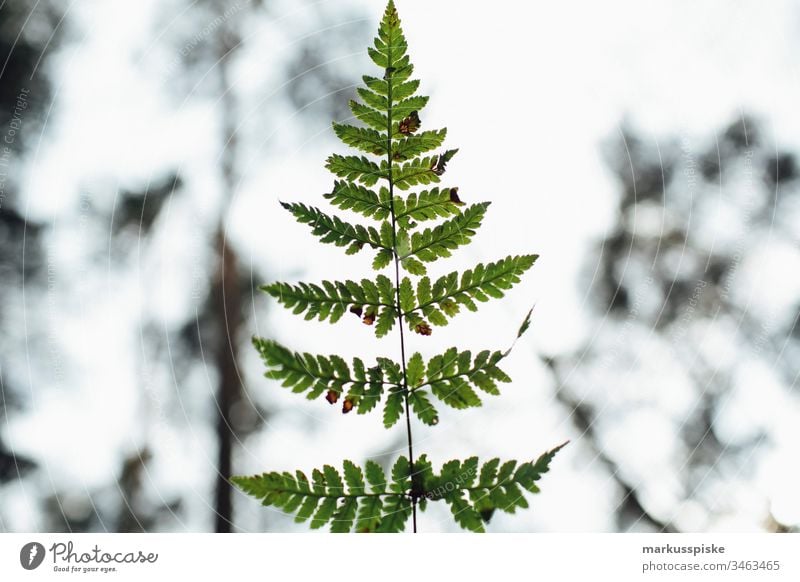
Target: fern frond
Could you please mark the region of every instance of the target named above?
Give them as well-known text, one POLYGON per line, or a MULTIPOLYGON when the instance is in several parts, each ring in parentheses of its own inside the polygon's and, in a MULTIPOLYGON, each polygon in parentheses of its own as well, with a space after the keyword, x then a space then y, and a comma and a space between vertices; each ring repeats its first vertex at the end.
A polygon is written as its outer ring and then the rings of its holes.
POLYGON ((389 390, 389 393, 384 408, 383 417, 384 427, 388 429, 392 427, 397 422, 404 412, 404 397, 402 387, 397 387, 389 390))
POLYGON ((379 365, 367 369, 363 361, 357 357, 352 360, 352 368, 340 357, 335 355, 325 356, 293 352, 275 341, 262 338, 254 337, 252 341, 267 368, 265 375, 268 379, 281 380, 283 386, 298 394, 306 393, 307 399, 312 400, 325 395, 325 400, 334 405, 347 390, 342 410, 346 413, 355 408, 359 414, 364 414, 374 408, 381 399, 385 388, 396 385, 384 377, 383 370, 379 365))
POLYGON ((417 389, 409 394, 409 402, 415 415, 419 418, 420 421, 429 426, 433 426, 438 424, 439 420, 438 412, 428 397, 426 391, 417 389))
POLYGON ((389 90, 389 85, 386 79, 381 79, 368 75, 363 75, 362 80, 367 88, 382 96, 388 96, 389 90))
POLYGON ((443 501, 449 505, 454 517, 462 528, 482 533, 496 510, 514 514, 516 509, 529 507, 524 493, 539 493, 538 481, 548 472, 553 458, 568 443, 564 443, 531 461, 520 463, 514 459, 501 464, 498 457, 480 464, 478 457, 447 461, 437 474, 425 454, 421 455, 415 463, 413 473, 408 459, 402 456, 394 463, 389 480, 379 465, 369 460, 363 470, 350 460, 343 461, 343 474, 330 464, 313 470, 311 480, 302 472, 271 472, 260 475, 232 477, 231 481, 243 491, 259 500, 266 506, 272 506, 294 515, 297 524, 310 520, 311 528, 316 530, 329 524, 332 532, 396 532, 404 531, 412 510, 412 500, 419 500, 422 509, 430 502, 443 501))
POLYGON ((414 94, 418 89, 420 84, 420 80, 413 80, 405 82, 401 82, 399 76, 396 72, 392 78, 393 82, 392 97, 394 102, 401 101, 414 95, 414 94))
POLYGON ((547 472, 554 457, 567 443, 563 444, 541 455, 536 461, 519 463, 513 460, 500 464, 500 460, 495 458, 485 462, 479 471, 479 460, 474 456, 463 461, 453 460, 445 463, 437 475, 433 470, 425 454, 415 462, 414 489, 419 489, 428 501, 444 500, 450 507, 454 517, 462 528, 475 532, 482 532, 496 510, 514 514, 517 508, 528 508, 528 502, 524 493, 540 493, 536 483, 547 472))
MULTIPOLYGON (((394 1, 389 0, 373 45, 367 53, 382 72, 362 76, 363 86, 357 88, 358 100, 349 102, 356 124, 334 122, 332 129, 344 144, 368 155, 330 155, 325 165, 338 179, 326 199, 341 210, 349 210, 378 222, 373 227, 353 224, 317 208, 297 203, 281 203, 300 222, 310 226, 314 235, 353 254, 368 246, 376 251, 371 267, 379 271, 394 262, 393 280, 380 273, 373 279, 288 284, 279 282, 260 287, 282 305, 308 320, 337 322, 349 311, 384 337, 402 319, 417 334, 428 336, 433 326, 445 326, 462 308, 477 312, 479 302, 502 297, 534 263, 538 255, 511 256, 461 272, 452 272, 431 282, 425 264, 450 256, 454 250, 471 242, 488 209, 489 202, 464 206, 456 188, 433 187, 398 197, 399 192, 438 183, 458 149, 442 149, 448 130, 424 128, 419 113, 430 99, 418 93, 420 82, 411 78, 414 69, 394 1), (417 224, 442 218, 442 222, 425 229, 417 224), (402 278, 398 266, 420 279, 402 278)), ((271 340, 256 337, 252 340, 266 367, 265 376, 312 400, 323 396, 332 405, 342 399, 342 412, 364 414, 380 407, 385 428, 394 427, 405 413, 409 456, 397 458, 388 477, 379 465, 369 460, 362 468, 347 459, 340 470, 328 464, 310 474, 281 472, 231 479, 243 491, 317 529, 329 525, 331 532, 403 532, 413 514, 413 532, 417 532, 416 508, 424 511, 430 502, 445 501, 461 528, 482 532, 495 510, 510 512, 529 505, 524 492, 538 493, 537 482, 546 471, 560 446, 530 462, 489 460, 481 466, 477 457, 448 461, 437 474, 424 454, 412 463, 411 414, 430 427, 439 423, 438 401, 457 410, 482 405, 480 393, 499 395, 499 384, 511 381, 499 365, 517 342, 504 351, 471 352, 453 347, 427 360, 418 351, 407 358, 403 332, 400 328, 401 362, 378 356, 369 368, 363 359, 295 352, 271 340)), ((530 311, 516 334, 519 338, 530 325, 530 311)))
POLYGON ((349 103, 350 109, 355 117, 370 127, 383 132, 384 137, 385 136, 388 123, 388 116, 374 109, 356 101, 352 100, 349 103))
POLYGON ((263 286, 260 289, 275 298, 285 307, 297 315, 305 313, 306 320, 330 321, 334 323, 340 319, 348 309, 353 313, 362 316, 365 324, 372 325, 377 320, 375 330, 377 337, 382 337, 390 330, 397 315, 393 301, 395 290, 394 286, 388 278, 379 274, 375 282, 365 279, 359 283, 349 280, 342 282, 324 281, 320 284, 300 283, 294 285, 281 282, 263 286))
POLYGON ((417 382, 410 387, 414 392, 429 385, 432 393, 449 406, 459 409, 482 405, 475 388, 492 395, 499 395, 498 382, 507 383, 511 381, 510 377, 497 365, 511 350, 505 352, 484 350, 473 357, 469 350, 459 352, 457 348, 453 347, 441 354, 433 357, 428 361, 424 374, 420 374, 417 382))
POLYGON ((384 69, 392 69, 396 70, 408 65, 408 61, 406 53, 408 46, 401 27, 401 22, 393 1, 390 0, 385 11, 379 27, 378 34, 374 41, 374 48, 368 48, 368 54, 376 65, 384 69))
POLYGON ((446 137, 447 129, 431 130, 414 135, 410 135, 399 140, 392 146, 392 155, 395 160, 407 160, 426 152, 434 150, 440 147, 446 137))
MULTIPOLYGON (((417 185, 425 185, 440 182, 440 177, 432 170, 437 159, 435 156, 412 160, 400 166, 395 166, 393 170, 393 176, 394 186, 401 190, 406 190, 411 187, 417 185)), ((387 176, 388 168, 384 160, 379 171, 387 176)))
POLYGON ((394 256, 392 250, 385 249, 380 251, 375 257, 373 261, 372 266, 374 270, 380 270, 384 268, 389 265, 394 256))
POLYGON ((395 212, 398 223, 407 227, 410 221, 425 221, 440 218, 446 218, 460 213, 459 203, 453 200, 453 189, 447 188, 441 189, 437 187, 430 190, 424 190, 418 193, 411 193, 404 199, 400 197, 395 197, 395 212))
POLYGON ((387 98, 365 88, 357 88, 357 92, 366 105, 378 111, 385 112, 389 110, 389 102, 387 98))
POLYGON ((392 109, 394 118, 401 119, 409 115, 413 112, 421 111, 427 104, 429 100, 429 96, 413 96, 393 104, 392 109))
POLYGON ((474 388, 491 395, 499 395, 498 383, 511 383, 511 378, 499 367, 498 363, 509 355, 517 341, 527 330, 530 324, 532 309, 524 319, 511 346, 504 351, 481 351, 473 357, 470 350, 459 351, 456 347, 451 347, 442 354, 432 357, 424 370, 420 370, 422 363, 421 355, 416 352, 408 363, 411 371, 411 360, 418 364, 414 368, 413 384, 409 379, 409 388, 415 392, 429 385, 432 393, 447 404, 456 408, 466 408, 472 406, 480 406, 481 402, 474 388))
POLYGON ((470 206, 462 213, 436 227, 412 234, 410 249, 407 255, 400 257, 413 256, 424 262, 432 262, 440 258, 445 258, 451 256, 451 251, 470 242, 476 231, 480 226, 490 203, 486 202, 470 206))
POLYGON ((388 174, 375 163, 362 156, 344 156, 337 154, 333 154, 327 159, 326 168, 338 177, 353 181, 358 180, 366 186, 372 186, 381 178, 387 178, 388 174))
MULTIPOLYGON (((407 98, 413 95, 418 90, 420 83, 419 79, 406 82, 399 82, 396 75, 391 79, 394 81, 392 85, 392 95, 393 101, 399 101, 407 98)), ((389 93, 389 82, 385 79, 381 79, 366 75, 361 77, 365 85, 371 90, 379 95, 388 97, 389 93)))
POLYGON ((335 133, 344 144, 374 155, 384 156, 387 151, 387 141, 384 135, 373 129, 358 127, 346 124, 342 124, 334 122, 332 125, 335 133))
POLYGON ((492 298, 502 298, 507 290, 520 281, 520 276, 534 264, 539 255, 508 256, 496 262, 485 265, 481 263, 472 269, 465 271, 460 277, 457 271, 441 277, 432 285, 429 277, 424 277, 418 282, 416 296, 417 304, 413 309, 402 314, 412 329, 426 318, 435 325, 442 326, 447 325, 449 319, 459 313, 461 305, 474 312, 478 309, 475 301, 485 302, 492 298))
POLYGON ((345 181, 336 181, 332 192, 322 195, 332 204, 343 210, 350 210, 366 217, 381 221, 387 219, 390 215, 390 206, 388 200, 388 190, 382 187, 379 194, 365 187, 345 181))
POLYGON ((232 483, 248 494, 261 501, 263 505, 275 507, 295 516, 295 522, 300 523, 310 520, 311 529, 319 529, 329 524, 332 533, 357 532, 402 532, 411 513, 409 463, 401 456, 392 472, 392 480, 388 482, 382 468, 369 460, 364 471, 348 459, 343 464, 344 480, 339 470, 329 464, 320 469, 313 469, 311 481, 302 471, 290 472, 271 472, 253 476, 238 476, 231 479, 232 483), (367 481, 370 489, 367 493, 367 481))
POLYGON ((334 216, 327 215, 317 208, 298 203, 282 203, 281 206, 291 212, 298 222, 312 226, 312 234, 319 237, 322 243, 333 244, 339 247, 347 246, 346 254, 350 255, 358 253, 366 244, 375 249, 392 249, 383 245, 379 232, 373 227, 365 227, 361 225, 352 225, 334 216))

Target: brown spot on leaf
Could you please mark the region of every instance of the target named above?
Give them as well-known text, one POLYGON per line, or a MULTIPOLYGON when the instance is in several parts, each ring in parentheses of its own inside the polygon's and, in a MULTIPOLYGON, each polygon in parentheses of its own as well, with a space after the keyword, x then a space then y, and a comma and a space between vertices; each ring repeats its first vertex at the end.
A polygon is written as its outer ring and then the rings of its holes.
POLYGON ((338 401, 339 395, 338 391, 333 390, 329 390, 325 398, 329 403, 333 405, 334 404, 338 401))
POLYGON ((419 129, 421 122, 417 111, 413 111, 399 123, 398 132, 405 135, 412 134, 419 129))
POLYGON ((355 305, 350 307, 349 311, 354 314, 360 318, 362 315, 363 311, 361 306, 360 306, 355 305))
POLYGON ((450 202, 460 206, 465 204, 461 200, 458 195, 458 188, 456 187, 450 189, 450 202))
POLYGON ((434 157, 430 168, 432 172, 438 176, 440 176, 444 174, 447 164, 453 156, 457 153, 457 149, 453 150, 448 150, 443 153, 438 155, 434 157))
POLYGON ((374 324, 376 318, 376 314, 373 312, 369 311, 365 313, 364 312, 363 318, 362 320, 365 325, 369 325, 370 326, 374 324))
POLYGON ((415 325, 415 332, 421 335, 425 336, 429 336, 432 334, 432 330, 429 324, 425 322, 415 325))
POLYGON ((346 398, 343 403, 342 411, 344 415, 345 414, 349 413, 353 408, 354 407, 354 403, 351 399, 347 398, 346 398))

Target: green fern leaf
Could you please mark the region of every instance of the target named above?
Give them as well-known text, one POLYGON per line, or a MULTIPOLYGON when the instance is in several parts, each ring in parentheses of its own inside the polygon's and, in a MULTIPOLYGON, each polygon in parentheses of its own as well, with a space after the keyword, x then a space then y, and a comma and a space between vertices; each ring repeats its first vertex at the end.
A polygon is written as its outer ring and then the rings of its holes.
MULTIPOLYGON (((354 405, 360 405, 362 399, 367 398, 367 390, 377 388, 379 401, 384 387, 393 385, 384 379, 382 369, 378 366, 367 375, 363 361, 357 357, 352 360, 352 373, 349 366, 338 356, 326 356, 294 353, 273 340, 254 337, 253 342, 267 368, 266 377, 275 380, 281 380, 283 387, 290 388, 295 393, 306 393, 309 400, 315 399, 326 393, 333 392, 336 396, 334 401, 349 388, 347 399, 354 405)), ((359 406, 358 411, 362 414, 375 406, 376 402, 366 406, 359 406)))
POLYGON ((407 65, 407 58, 404 62, 408 46, 401 27, 401 22, 393 1, 390 0, 388 4, 379 27, 378 35, 374 43, 375 48, 368 49, 368 53, 377 66, 386 69, 397 69, 407 65))
MULTIPOLYGON (((433 170, 437 157, 427 157, 412 160, 402 165, 393 167, 393 176, 394 186, 401 190, 406 190, 411 187, 417 185, 424 185, 432 183, 439 183, 440 177, 433 170)), ((384 160, 378 170, 380 177, 388 175, 388 166, 384 160)))
POLYGON ((390 388, 384 408, 383 419, 385 428, 391 428, 399 419, 403 413, 404 405, 404 401, 402 389, 401 387, 390 388))
POLYGON ((402 266, 408 273, 419 276, 427 274, 427 269, 423 263, 413 257, 405 257, 401 262, 402 266))
POLYGON ((392 300, 394 288, 389 279, 379 274, 376 283, 366 279, 359 284, 353 281, 336 282, 324 281, 320 284, 299 283, 295 285, 280 282, 262 286, 261 289, 276 299, 285 307, 297 315, 305 313, 305 320, 314 320, 336 322, 349 310, 355 313, 364 313, 364 322, 371 325, 377 318, 376 335, 382 338, 392 327, 397 315, 392 300), (387 289, 391 294, 387 296, 387 289))
POLYGON ((274 472, 248 477, 242 476, 232 477, 231 482, 243 491, 261 501, 263 505, 276 507, 287 513, 296 515, 295 520, 300 523, 310 520, 311 529, 319 529, 329 524, 332 532, 365 531, 398 532, 403 530, 412 510, 408 488, 409 480, 409 462, 402 456, 396 463, 392 472, 392 481, 387 484, 383 470, 373 461, 367 461, 364 471, 350 460, 344 461, 344 480, 337 469, 329 465, 312 471, 312 482, 299 470, 295 474, 274 472), (370 486, 370 492, 366 492, 365 477, 370 486))
POLYGON ((297 510, 295 520, 296 523, 302 523, 308 520, 313 515, 317 508, 320 498, 312 496, 301 497, 303 500, 299 509, 297 510))
POLYGON ((351 461, 345 460, 343 463, 345 480, 351 495, 363 495, 365 492, 365 487, 364 476, 361 468, 356 465, 351 461))
POLYGON ((374 92, 364 88, 358 88, 357 92, 366 105, 378 111, 388 111, 389 107, 389 102, 387 98, 374 92))
POLYGON ((350 533, 357 515, 358 505, 358 498, 345 498, 333 516, 331 526, 330 533, 350 533))
POLYGON ((375 329, 376 337, 380 338, 386 336, 393 327, 396 321, 398 314, 394 307, 379 310, 375 329))
POLYGON ((420 84, 420 80, 413 80, 405 82, 401 82, 396 72, 393 78, 393 83, 392 96, 394 102, 401 101, 413 95, 418 89, 420 84))
POLYGON ((425 366, 422 355, 418 352, 415 352, 409 359, 407 365, 407 373, 406 371, 407 384, 409 388, 413 389, 421 385, 425 375, 425 366))
POLYGON ((398 256, 402 256, 407 255, 411 248, 410 237, 409 232, 401 228, 397 230, 395 241, 395 254, 398 256))
POLYGON ((473 359, 470 351, 459 351, 454 347, 449 349, 443 354, 435 356, 429 360, 426 373, 427 379, 418 386, 431 386, 437 396, 441 394, 452 395, 450 404, 460 408, 480 405, 480 400, 474 392, 465 391, 462 384, 466 383, 492 395, 499 395, 498 382, 507 383, 511 381, 510 377, 497 365, 511 350, 504 353, 499 351, 491 352, 487 350, 479 353, 473 359), (465 398, 455 398, 455 395, 463 395, 465 398))
POLYGON ((479 472, 478 457, 472 457, 463 461, 453 460, 444 464, 438 475, 433 471, 427 458, 423 454, 415 465, 417 476, 415 480, 421 496, 430 501, 446 500, 456 520, 464 529, 477 532, 484 532, 484 523, 489 521, 495 510, 513 513, 519 508, 529 507, 523 491, 538 494, 539 490, 535 483, 547 472, 554 455, 568 443, 564 443, 540 456, 536 461, 519 464, 515 461, 507 461, 500 466, 500 460, 495 458, 485 462, 479 472))
POLYGON ((419 193, 411 193, 405 200, 398 197, 395 201, 396 220, 403 225, 409 220, 424 221, 439 218, 445 218, 461 213, 458 205, 452 201, 451 189, 447 188, 441 189, 437 187, 430 190, 425 190, 419 193))
POLYGON ((379 366, 375 366, 365 371, 362 362, 357 357, 354 361, 354 374, 357 381, 352 383, 346 397, 346 401, 348 401, 355 407, 359 415, 365 414, 375 408, 380 401, 383 395, 384 387, 386 383, 383 379, 383 369, 379 366))
POLYGON ((413 310, 416 300, 412 283, 410 279, 406 277, 404 277, 401 282, 399 292, 400 310, 408 311, 413 310))
POLYGON ((500 462, 500 458, 494 458, 486 462, 485 462, 481 469, 479 480, 479 485, 484 488, 488 488, 491 487, 496 478, 497 472, 500 462))
POLYGON ((405 530, 406 524, 412 512, 412 507, 410 499, 404 496, 394 496, 388 498, 383 507, 383 515, 380 523, 376 531, 380 533, 399 533, 405 530))
MULTIPOLYGON (((333 204, 343 210, 350 210, 361 214, 366 217, 381 221, 386 220, 390 215, 390 207, 388 203, 381 200, 378 194, 368 188, 344 181, 336 181, 332 192, 323 196, 333 204)), ((388 198, 388 190, 385 194, 388 198)))
POLYGON ((409 492, 411 488, 411 483, 410 462, 406 457, 402 456, 396 460, 391 472, 393 481, 389 488, 392 491, 399 494, 404 494, 409 492))
POLYGON ((432 393, 446 404, 456 409, 463 409, 473 407, 478 407, 482 405, 481 400, 468 381, 463 378, 456 378, 447 382, 441 381, 435 381, 430 384, 432 393))
POLYGON ((378 357, 376 360, 388 379, 397 385, 401 385, 403 381, 401 366, 395 362, 385 357, 378 357))
POLYGON ((311 520, 310 525, 311 529, 319 529, 325 526, 332 518, 337 506, 337 499, 333 497, 329 497, 322 500, 316 512, 311 520))
POLYGON ((382 518, 383 502, 381 498, 377 496, 367 497, 362 498, 359 506, 356 527, 356 532, 363 533, 375 532, 380 524, 382 518))
POLYGON ((367 88, 382 96, 388 96, 389 90, 389 85, 386 79, 381 79, 368 75, 362 75, 362 80, 367 88))
POLYGON ((415 415, 425 424, 431 426, 437 425, 439 421, 438 413, 436 409, 429 399, 425 390, 418 389, 409 393, 409 402, 415 415))
POLYGON ((467 500, 465 491, 458 491, 445 498, 457 523, 463 528, 476 533, 485 533, 484 523, 481 516, 467 500))
MULTIPOLYGON (((419 87, 420 82, 416 80, 405 82, 398 82, 396 75, 392 77, 393 82, 392 87, 392 94, 393 102, 402 100, 413 95, 419 87)), ((364 83, 369 89, 382 96, 389 97, 389 84, 386 79, 379 79, 365 74, 362 78, 364 83)))
POLYGON ((414 256, 424 262, 432 262, 438 259, 451 256, 451 251, 470 242, 476 231, 480 226, 490 202, 470 206, 461 214, 432 229, 427 229, 420 233, 414 233, 411 238, 411 249, 408 256, 414 256))
MULTIPOLYGON (((373 279, 312 283, 274 283, 261 288, 284 306, 308 320, 338 322, 348 311, 373 328, 377 337, 383 337, 402 319, 418 335, 432 335, 431 325, 444 326, 464 308, 476 312, 479 303, 503 296, 535 262, 537 255, 514 256, 431 280, 426 274, 426 264, 449 256, 458 248, 471 242, 485 215, 489 202, 465 207, 456 188, 435 187, 401 196, 395 194, 418 185, 438 184, 458 149, 442 149, 448 130, 423 130, 419 113, 430 99, 417 93, 421 82, 410 79, 414 70, 394 2, 389 0, 374 42, 367 52, 382 73, 362 76, 364 86, 357 88, 358 100, 349 102, 353 115, 361 124, 333 123, 332 129, 345 145, 381 159, 375 162, 363 155, 330 155, 325 166, 337 177, 332 192, 323 196, 333 205, 379 222, 372 227, 353 224, 305 204, 282 203, 300 222, 309 226, 321 242, 346 248, 347 254, 355 254, 367 246, 377 251, 371 266, 378 271, 395 262, 394 282, 381 273, 373 279), (422 229, 417 223, 444 218, 441 224, 422 229), (399 266, 419 281, 400 275, 399 266)), ((342 471, 328 464, 311 472, 310 479, 301 471, 232 478, 233 483, 265 505, 278 508, 314 529, 329 527, 332 532, 403 532, 413 512, 416 532, 416 509, 424 511, 431 502, 445 501, 460 527, 480 533, 495 511, 514 512, 529 505, 525 494, 539 492, 538 484, 560 446, 530 462, 490 460, 481 467, 477 457, 448 461, 437 474, 424 454, 414 463, 404 456, 395 461, 388 479, 381 466, 370 460, 362 468, 346 459, 342 471)), ((484 350, 476 354, 453 347, 425 361, 418 351, 406 361, 403 343, 401 363, 380 356, 370 368, 358 357, 346 361, 341 357, 294 352, 269 339, 253 338, 267 369, 265 375, 296 393, 334 403, 343 398, 342 411, 364 414, 382 405, 383 424, 389 428, 407 414, 409 451, 411 446, 410 414, 431 427, 440 421, 431 394, 449 406, 460 409, 482 405, 478 393, 499 394, 498 384, 511 381, 499 364, 513 349, 516 339, 505 352, 484 350)), ((530 327, 530 311, 516 334, 519 338, 530 327)))
POLYGON ((561 445, 551 450, 544 453, 534 462, 527 462, 520 465, 514 474, 513 480, 529 492, 536 493, 540 491, 536 484, 543 474, 548 472, 550 464, 557 453, 569 443, 566 442, 561 445))
POLYGON ((384 268, 390 264, 394 256, 393 252, 388 249, 381 249, 376 255, 373 261, 372 266, 373 270, 380 270, 384 268))
POLYGON ((526 317, 518 330, 517 334, 517 338, 521 337, 530 327, 531 319, 533 309, 530 309, 526 317))
POLYGON ((298 222, 312 226, 312 234, 319 237, 322 243, 335 245, 339 247, 348 246, 347 254, 354 254, 359 252, 366 244, 373 248, 390 250, 383 246, 378 230, 373 227, 365 227, 361 225, 352 225, 334 216, 329 216, 316 208, 297 203, 280 203, 284 208, 291 212, 298 222))
POLYGON ((407 116, 413 112, 422 110, 427 104, 430 98, 426 96, 413 96, 393 104, 392 110, 394 118, 401 119, 407 116))
POLYGON ((398 61, 397 66, 386 71, 386 79, 391 78, 393 83, 397 83, 401 84, 407 82, 411 77, 414 72, 414 65, 411 64, 411 60, 406 56, 398 61))
POLYGON ((458 314, 460 304, 470 311, 477 311, 476 301, 485 302, 492 298, 502 298, 505 291, 520 281, 520 276, 533 265, 539 255, 509 256, 499 261, 485 265, 479 264, 471 270, 467 270, 460 277, 458 272, 453 272, 440 278, 432 285, 425 277, 418 283, 418 304, 414 309, 403 314, 412 328, 413 313, 419 319, 420 313, 429 318, 431 322, 437 325, 446 325, 448 320, 458 314))
POLYGON ((370 486, 370 490, 374 493, 385 493, 387 489, 387 480, 382 468, 378 464, 373 461, 367 461, 365 465, 365 473, 367 481, 370 486))
POLYGON ((407 160, 426 152, 434 150, 441 146, 446 136, 447 129, 426 131, 416 135, 410 135, 397 141, 392 147, 392 155, 395 160, 407 160))
POLYGON ((345 156, 334 154, 328 157, 325 167, 338 177, 353 181, 357 180, 367 186, 373 186, 380 178, 387 178, 387 172, 373 162, 362 156, 345 156))
POLYGON ((456 520, 465 529, 481 533, 495 510, 513 513, 519 508, 529 507, 524 492, 539 493, 537 483, 549 469, 554 456, 567 442, 539 456, 538 460, 520 463, 511 459, 501 465, 499 459, 490 459, 479 469, 478 457, 449 461, 436 473, 425 455, 420 456, 413 469, 406 457, 399 457, 393 466, 389 484, 381 467, 373 461, 367 461, 363 470, 350 461, 344 461, 344 479, 337 469, 329 465, 313 470, 311 484, 304 473, 272 472, 250 477, 233 477, 232 482, 246 493, 258 499, 266 506, 273 506, 296 516, 295 521, 302 522, 311 519, 312 530, 329 524, 333 532, 359 531, 402 532, 412 512, 412 497, 421 501, 420 508, 424 508, 427 502, 445 500, 456 520))
POLYGON ((374 109, 356 101, 351 100, 349 104, 351 111, 355 117, 370 127, 379 131, 382 131, 384 136, 386 132, 388 124, 388 116, 374 109))
POLYGON ((347 145, 374 155, 385 155, 387 152, 387 141, 384 135, 373 129, 357 127, 351 125, 336 123, 335 121, 332 125, 335 133, 340 140, 347 145))

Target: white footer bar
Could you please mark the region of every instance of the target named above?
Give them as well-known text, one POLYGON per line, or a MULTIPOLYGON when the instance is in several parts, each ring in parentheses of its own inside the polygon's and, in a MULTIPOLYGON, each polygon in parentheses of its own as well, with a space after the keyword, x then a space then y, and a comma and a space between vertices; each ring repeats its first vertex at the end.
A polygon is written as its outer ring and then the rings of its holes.
POLYGON ((499 577, 534 582, 595 580, 634 581, 695 580, 800 581, 800 534, 496 534, 492 535, 446 534, 415 535, 245 534, 1 534, 0 539, 0 580, 187 580, 189 575, 199 580, 276 580, 414 582, 437 580, 453 582, 486 580, 496 582, 499 577))

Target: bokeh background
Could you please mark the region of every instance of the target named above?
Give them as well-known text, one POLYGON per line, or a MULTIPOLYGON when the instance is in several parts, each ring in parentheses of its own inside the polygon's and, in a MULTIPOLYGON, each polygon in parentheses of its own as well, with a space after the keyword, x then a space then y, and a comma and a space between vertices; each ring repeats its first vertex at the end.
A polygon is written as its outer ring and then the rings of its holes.
MULTIPOLYGON (((438 427, 415 426, 415 442, 438 463, 464 455, 530 458, 570 438, 527 512, 493 518, 489 531, 797 531, 800 526, 800 192, 799 1, 751 2, 466 2, 398 0, 422 90, 432 98, 422 120, 429 127, 448 126, 448 144, 461 149, 447 171, 464 200, 494 202, 476 240, 440 269, 450 270, 524 251, 542 254, 528 277, 507 297, 412 345, 430 354, 443 347, 504 349, 530 306, 535 304, 532 328, 516 347, 506 369, 516 381, 481 408, 443 415, 438 427)), ((249 340, 256 333, 308 351, 354 355, 396 354, 396 336, 379 341, 355 319, 334 326, 302 322, 256 291, 264 281, 369 276, 369 261, 321 245, 277 205, 280 199, 321 204, 333 181, 322 165, 329 152, 340 151, 329 122, 350 118, 346 103, 372 65, 366 55, 384 5, 364 0, 156 0, 118 1, 1 0, 0 13, 0 531, 306 531, 278 512, 260 506, 226 484, 227 476, 371 458, 387 464, 405 449, 404 431, 383 429, 376 414, 345 416, 322 400, 307 402, 267 379, 249 340)), ((420 519, 421 531, 453 531, 447 512, 428 511, 420 519)))

